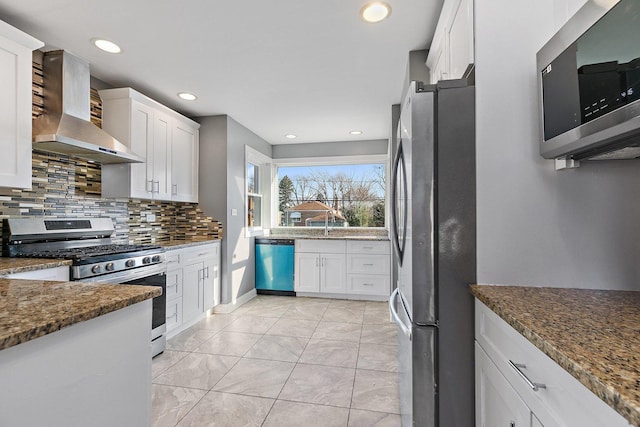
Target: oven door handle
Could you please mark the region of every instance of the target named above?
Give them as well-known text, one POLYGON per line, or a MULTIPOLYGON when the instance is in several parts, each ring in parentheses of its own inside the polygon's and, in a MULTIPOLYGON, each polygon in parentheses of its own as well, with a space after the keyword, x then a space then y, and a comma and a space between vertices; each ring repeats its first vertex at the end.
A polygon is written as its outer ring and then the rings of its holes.
POLYGON ((159 274, 166 274, 166 266, 162 263, 145 267, 141 267, 123 271, 79 280, 80 282, 89 283, 118 284, 159 274))

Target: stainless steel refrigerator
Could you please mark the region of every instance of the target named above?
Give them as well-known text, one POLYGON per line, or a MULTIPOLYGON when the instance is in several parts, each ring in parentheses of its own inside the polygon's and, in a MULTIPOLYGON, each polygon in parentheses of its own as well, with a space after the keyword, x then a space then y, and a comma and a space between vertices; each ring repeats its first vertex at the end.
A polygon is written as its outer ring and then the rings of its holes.
POLYGON ((440 427, 473 426, 474 422, 473 300, 468 288, 476 279, 475 116, 475 88, 465 80, 444 81, 435 86, 426 86, 413 81, 402 103, 392 178, 392 236, 395 263, 398 271, 397 286, 389 302, 393 317, 398 326, 400 403, 403 426, 440 427))

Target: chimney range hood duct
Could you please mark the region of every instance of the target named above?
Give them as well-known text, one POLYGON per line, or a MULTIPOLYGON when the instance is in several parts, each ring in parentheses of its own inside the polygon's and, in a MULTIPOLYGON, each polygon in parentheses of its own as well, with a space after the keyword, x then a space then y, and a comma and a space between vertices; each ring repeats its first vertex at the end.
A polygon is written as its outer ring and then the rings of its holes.
POLYGON ((116 139, 90 122, 90 73, 88 63, 62 50, 44 52, 43 63, 44 91, 44 107, 45 113, 33 121, 33 150, 51 152, 83 159, 102 164, 125 163, 138 163, 146 161, 116 139))

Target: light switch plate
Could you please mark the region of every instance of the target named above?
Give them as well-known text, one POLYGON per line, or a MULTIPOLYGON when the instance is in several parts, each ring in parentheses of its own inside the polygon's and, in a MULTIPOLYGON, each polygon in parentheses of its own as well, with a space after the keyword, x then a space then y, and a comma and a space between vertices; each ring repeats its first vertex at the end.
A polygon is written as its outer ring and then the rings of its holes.
POLYGON ((237 209, 231 209, 231 215, 233 216, 237 216, 238 212, 237 209))

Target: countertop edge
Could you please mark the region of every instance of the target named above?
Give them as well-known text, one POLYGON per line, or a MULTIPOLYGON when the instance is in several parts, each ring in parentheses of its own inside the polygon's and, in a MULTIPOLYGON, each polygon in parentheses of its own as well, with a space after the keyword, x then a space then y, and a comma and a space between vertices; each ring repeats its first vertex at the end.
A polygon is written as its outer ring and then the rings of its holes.
POLYGON ((221 239, 210 239, 206 240, 192 240, 194 241, 186 240, 182 241, 180 240, 176 240, 161 242, 156 243, 166 250, 172 250, 198 246, 215 243, 216 242, 221 242, 221 239))
POLYGON ((622 399, 620 393, 607 387, 600 379, 578 363, 574 361, 523 324, 515 317, 502 308, 499 303, 486 296, 481 293, 482 287, 492 287, 501 285, 470 285, 470 293, 479 300, 517 331, 537 348, 550 358, 604 402, 631 423, 636 425, 640 425, 640 418, 639 409, 622 399))
MULTIPOLYGON (((78 323, 84 322, 138 303, 162 295, 162 290, 157 287, 147 286, 143 287, 139 286, 134 287, 141 292, 136 295, 130 296, 115 300, 111 300, 100 304, 99 306, 62 316, 54 320, 38 322, 27 328, 21 328, 21 330, 14 332, 9 331, 6 336, 0 338, 0 351, 35 339, 55 332, 78 323)), ((105 285, 97 284, 93 286, 128 286, 126 285, 105 285)), ((66 283, 64 282, 49 282, 52 283, 66 283)), ((10 279, 13 280, 21 280, 19 279, 10 279)))

